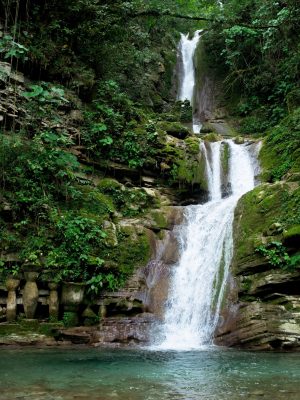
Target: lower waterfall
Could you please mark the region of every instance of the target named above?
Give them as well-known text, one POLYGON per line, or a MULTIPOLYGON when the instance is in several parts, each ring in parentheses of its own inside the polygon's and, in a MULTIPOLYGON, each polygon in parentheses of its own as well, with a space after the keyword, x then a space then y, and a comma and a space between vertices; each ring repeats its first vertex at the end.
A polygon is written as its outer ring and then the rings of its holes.
POLYGON ((233 251, 232 225, 235 207, 240 197, 254 187, 254 175, 255 167, 247 145, 237 145, 231 139, 221 142, 201 144, 200 149, 205 160, 208 186, 210 200, 203 205, 189 206, 185 208, 185 222, 179 234, 180 258, 178 264, 174 267, 171 279, 171 286, 165 312, 165 318, 162 328, 162 337, 156 347, 163 349, 175 349, 180 350, 200 348, 204 345, 212 344, 213 334, 218 322, 219 314, 233 251), (221 157, 222 147, 226 142, 229 148, 228 173, 228 179, 231 189, 231 196, 222 199, 221 183, 222 173, 221 157))

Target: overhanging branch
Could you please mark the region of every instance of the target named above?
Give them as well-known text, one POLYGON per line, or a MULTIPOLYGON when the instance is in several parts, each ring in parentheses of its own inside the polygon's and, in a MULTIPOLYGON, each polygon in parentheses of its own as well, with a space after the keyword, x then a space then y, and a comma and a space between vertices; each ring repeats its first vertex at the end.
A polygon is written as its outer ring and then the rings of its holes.
POLYGON ((161 17, 166 16, 188 20, 203 21, 213 21, 212 19, 205 17, 177 14, 179 13, 174 13, 168 10, 161 11, 157 10, 144 10, 146 11, 141 11, 134 13, 133 13, 129 16, 134 17, 146 16, 161 17))
MULTIPOLYGON (((165 10, 161 11, 157 10, 144 10, 146 11, 141 11, 132 13, 131 12, 130 17, 156 17, 162 17, 167 16, 173 18, 178 18, 188 20, 198 21, 202 21, 218 23, 218 21, 214 19, 206 17, 201 16, 185 15, 180 14, 171 12, 170 10, 165 10)), ((277 25, 266 25, 262 26, 249 24, 241 23, 236 22, 228 26, 236 25, 253 29, 254 30, 263 30, 271 28, 279 29, 280 27, 277 25)), ((224 21, 219 21, 220 24, 224 23, 224 21)))

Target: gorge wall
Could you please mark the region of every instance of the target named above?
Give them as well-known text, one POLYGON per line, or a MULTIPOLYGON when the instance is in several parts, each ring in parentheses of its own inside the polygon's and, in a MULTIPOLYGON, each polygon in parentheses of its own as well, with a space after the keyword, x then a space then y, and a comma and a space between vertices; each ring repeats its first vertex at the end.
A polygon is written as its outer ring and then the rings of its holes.
POLYGON ((300 295, 299 290, 300 274, 297 268, 299 261, 296 260, 293 266, 284 263, 284 257, 292 257, 299 254, 299 226, 295 220, 299 211, 299 197, 300 189, 298 176, 290 175, 287 180, 271 184, 265 183, 260 185, 254 190, 245 195, 240 201, 235 212, 234 233, 235 249, 231 272, 231 277, 228 288, 228 303, 221 318, 222 322, 216 334, 216 344, 235 346, 249 349, 270 350, 287 350, 300 348, 300 295), (270 250, 266 258, 258 250, 261 246, 270 250))

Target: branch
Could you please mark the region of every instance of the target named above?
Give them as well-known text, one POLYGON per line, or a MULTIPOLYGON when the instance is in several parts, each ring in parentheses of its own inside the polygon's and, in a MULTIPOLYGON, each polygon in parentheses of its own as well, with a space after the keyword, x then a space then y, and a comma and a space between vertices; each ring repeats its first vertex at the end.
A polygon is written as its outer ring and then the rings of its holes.
POLYGON ((203 21, 213 21, 212 19, 205 17, 201 17, 188 15, 184 15, 176 13, 174 13, 169 10, 160 11, 156 10, 144 10, 146 11, 142 11, 130 14, 131 17, 149 16, 158 17, 168 16, 170 17, 184 19, 188 20, 203 21))
MULTIPOLYGON (((221 24, 224 22, 222 21, 217 21, 216 19, 205 17, 188 15, 184 15, 176 13, 174 13, 169 10, 160 11, 158 10, 144 10, 146 11, 141 11, 132 13, 131 12, 130 17, 141 17, 145 16, 145 17, 149 16, 156 17, 162 17, 166 16, 170 17, 183 19, 188 20, 201 21, 205 21, 217 23, 221 24)), ((275 28, 279 29, 279 26, 275 25, 256 25, 241 23, 236 22, 235 25, 246 27, 256 30, 263 30, 271 28, 275 28)))

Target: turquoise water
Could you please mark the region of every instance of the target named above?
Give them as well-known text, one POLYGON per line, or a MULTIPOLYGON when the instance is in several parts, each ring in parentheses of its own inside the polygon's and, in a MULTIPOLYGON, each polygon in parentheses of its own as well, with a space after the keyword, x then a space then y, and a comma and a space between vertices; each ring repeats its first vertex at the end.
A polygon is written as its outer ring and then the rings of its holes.
POLYGON ((102 349, 23 349, 21 350, 1 350, 0 365, 0 400, 72 400, 106 400, 110 399, 151 400, 195 400, 234 400, 241 399, 300 400, 300 354, 284 354, 254 353, 215 349, 202 351, 180 352, 160 352, 140 350, 102 349))

